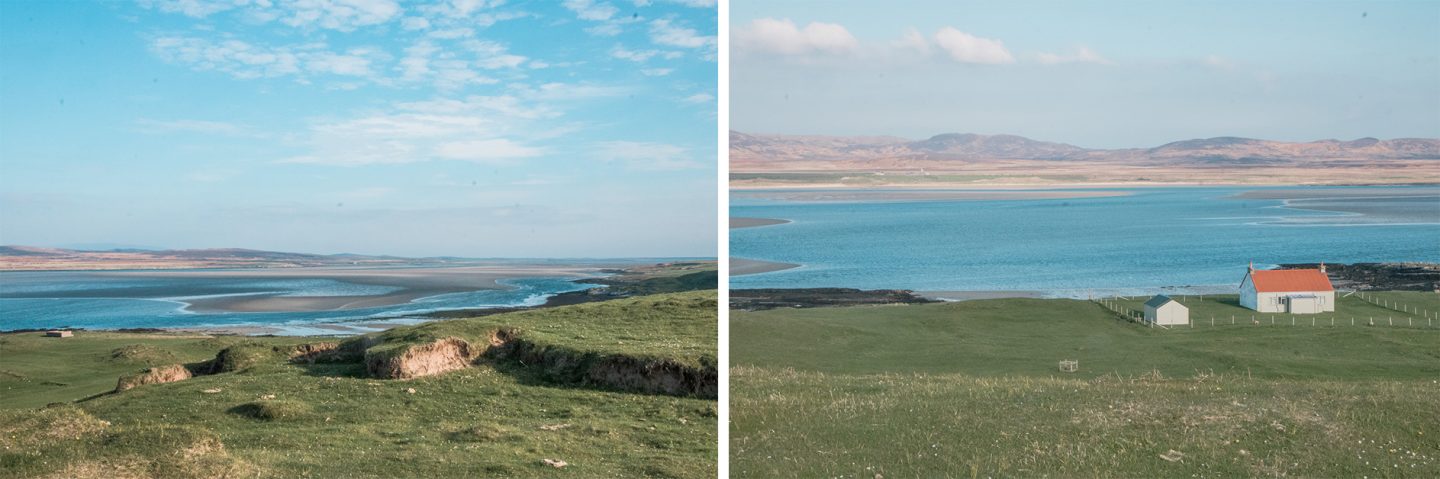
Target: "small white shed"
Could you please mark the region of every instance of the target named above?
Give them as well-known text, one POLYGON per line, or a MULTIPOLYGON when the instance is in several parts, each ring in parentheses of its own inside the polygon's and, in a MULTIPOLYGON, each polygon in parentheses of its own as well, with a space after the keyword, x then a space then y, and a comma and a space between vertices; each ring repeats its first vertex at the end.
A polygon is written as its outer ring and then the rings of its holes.
POLYGON ((1187 307, 1165 295, 1156 295, 1144 304, 1144 321, 1156 325, 1182 325, 1189 324, 1189 312, 1187 307))

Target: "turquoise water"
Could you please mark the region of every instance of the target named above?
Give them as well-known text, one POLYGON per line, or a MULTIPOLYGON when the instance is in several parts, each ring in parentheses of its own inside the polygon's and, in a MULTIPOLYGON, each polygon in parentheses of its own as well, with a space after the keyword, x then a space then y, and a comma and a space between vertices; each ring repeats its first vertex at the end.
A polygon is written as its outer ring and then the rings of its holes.
POLYGON ((232 295, 310 296, 363 296, 389 293, 400 289, 389 286, 367 285, 327 279, 166 278, 139 278, 72 272, 21 272, 0 274, 0 330, 52 328, 62 327, 96 329, 254 326, 278 328, 281 334, 336 333, 313 328, 318 323, 351 323, 368 321, 419 322, 417 316, 436 311, 472 308, 530 306, 541 304, 552 295, 596 286, 571 282, 574 278, 531 278, 502 281, 509 289, 450 293, 420 298, 405 304, 342 311, 239 313, 196 313, 187 310, 186 299, 232 295))
POLYGON ((731 216, 789 219, 789 224, 731 230, 731 256, 799 264, 801 268, 731 278, 732 288, 848 287, 873 289, 1038 291, 1053 296, 1081 297, 1091 290, 1140 294, 1163 287, 1200 292, 1233 291, 1251 260, 1260 268, 1278 263, 1327 262, 1440 261, 1440 200, 1433 196, 1415 198, 1294 200, 1289 207, 1284 201, 1228 198, 1256 188, 1158 188, 1121 190, 1130 196, 1047 200, 885 202, 798 202, 766 199, 764 192, 732 193, 731 216))

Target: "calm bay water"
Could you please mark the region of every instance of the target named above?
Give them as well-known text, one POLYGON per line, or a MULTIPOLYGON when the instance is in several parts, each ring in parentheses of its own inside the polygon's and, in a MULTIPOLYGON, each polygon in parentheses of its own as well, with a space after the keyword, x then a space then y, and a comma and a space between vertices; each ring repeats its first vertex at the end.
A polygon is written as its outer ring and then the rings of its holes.
POLYGON ((396 305, 339 311, 242 313, 218 312, 195 313, 185 310, 187 299, 232 295, 311 296, 367 296, 397 292, 397 287, 359 284, 329 279, 155 278, 100 276, 77 272, 19 272, 0 275, 0 330, 66 327, 97 329, 256 326, 278 328, 282 334, 311 334, 336 332, 313 328, 316 323, 349 323, 369 321, 403 322, 425 313, 453 309, 539 305, 551 295, 595 286, 573 283, 573 278, 531 278, 502 281, 510 290, 483 290, 435 295, 396 305))
MULTIPOLYGON (((732 192, 731 216, 789 219, 789 224, 731 230, 731 255, 736 257, 801 264, 801 268, 731 278, 732 288, 848 287, 872 289, 1038 291, 1054 296, 1084 297, 1087 290, 1142 293, 1165 287, 1197 292, 1233 291, 1251 260, 1261 267, 1279 263, 1332 262, 1440 261, 1440 199, 1430 196, 1416 198, 1312 199, 1286 201, 1230 198, 1251 188, 1158 188, 1125 190, 1129 196, 1075 199, 983 201, 864 202, 799 202, 765 199, 765 192, 732 192)), ((1321 191, 1344 188, 1312 188, 1321 191)))

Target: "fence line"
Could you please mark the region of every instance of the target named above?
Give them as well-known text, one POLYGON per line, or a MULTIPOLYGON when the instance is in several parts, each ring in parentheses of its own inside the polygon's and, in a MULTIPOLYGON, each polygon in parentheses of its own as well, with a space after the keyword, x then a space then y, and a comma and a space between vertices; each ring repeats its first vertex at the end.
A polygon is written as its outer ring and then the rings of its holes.
POLYGON ((1430 311, 1428 308, 1424 309, 1396 301, 1384 298, 1376 298, 1373 293, 1369 294, 1357 291, 1355 295, 1364 301, 1381 307, 1395 311, 1413 315, 1418 314, 1424 319, 1435 321, 1440 321, 1440 311, 1430 311))
MULTIPOLYGON (((1351 326, 1381 327, 1440 328, 1440 316, 1423 309, 1417 310, 1406 305, 1400 305, 1411 312, 1401 318, 1398 324, 1394 315, 1383 317, 1370 316, 1369 317, 1329 315, 1326 325, 1326 316, 1322 314, 1310 315, 1311 323, 1308 327, 1340 327, 1351 326), (1423 323, 1417 323, 1415 314, 1421 314, 1423 323)), ((1145 321, 1143 311, 1134 310, 1123 304, 1120 297, 1102 297, 1089 300, 1113 314, 1117 319, 1150 327, 1156 326, 1145 321)), ((1198 323, 1212 327, 1234 326, 1242 324, 1243 317, 1231 314, 1227 325, 1224 318, 1211 315, 1206 318, 1190 318, 1188 328, 1194 328, 1198 323)), ((1286 326, 1283 322, 1278 322, 1275 314, 1250 314, 1250 325, 1286 326)), ((1384 305, 1396 303, 1380 299, 1378 303, 1373 296, 1356 293, 1365 301, 1402 313, 1407 311, 1384 305)), ((1299 315, 1290 315, 1291 327, 1305 327, 1299 315)), ((1188 299, 1188 295, 1182 298, 1188 299)))

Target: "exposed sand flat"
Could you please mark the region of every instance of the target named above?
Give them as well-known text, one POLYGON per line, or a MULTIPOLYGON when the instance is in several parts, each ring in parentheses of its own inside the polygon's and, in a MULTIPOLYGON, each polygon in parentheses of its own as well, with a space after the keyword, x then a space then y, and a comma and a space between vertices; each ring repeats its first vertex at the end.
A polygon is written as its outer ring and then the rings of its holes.
POLYGON ((915 294, 924 298, 945 301, 960 301, 990 299, 1021 298, 1041 298, 1045 295, 1038 291, 917 291, 915 294))
POLYGON ((801 266, 797 264, 763 261, 732 257, 730 260, 730 276, 737 276, 770 272, 785 270, 801 266))
POLYGON ((766 226, 791 223, 791 220, 766 218, 734 217, 729 217, 729 228, 733 229, 766 226))
POLYGON ((401 290, 377 295, 355 296, 285 296, 263 295, 225 296, 185 300, 191 305, 188 309, 198 312, 284 312, 346 310, 401 304, 423 297, 448 293, 505 288, 498 280, 534 277, 593 277, 601 267, 593 265, 488 265, 481 266, 365 269, 327 268, 302 268, 266 270, 172 271, 111 272, 97 274, 120 276, 162 278, 225 278, 268 279, 287 278, 328 279, 358 284, 397 287, 401 290))
POLYGON ((369 296, 325 296, 303 297, 279 296, 237 296, 191 299, 185 301, 190 305, 187 310, 203 313, 216 312, 293 312, 359 309, 407 303, 419 298, 441 294, 471 290, 462 288, 451 289, 410 289, 399 293, 369 296))
POLYGON ((1294 199, 1353 198, 1440 197, 1440 187, 1362 187, 1358 188, 1328 189, 1273 189, 1248 191, 1232 196, 1238 199, 1279 199, 1283 200, 1294 199))
POLYGON ((1069 199, 1114 197, 1132 195, 1125 191, 1066 191, 1042 190, 887 190, 805 191, 757 191, 736 193, 741 196, 774 200, 804 202, 862 202, 895 201, 1016 200, 1069 199))

